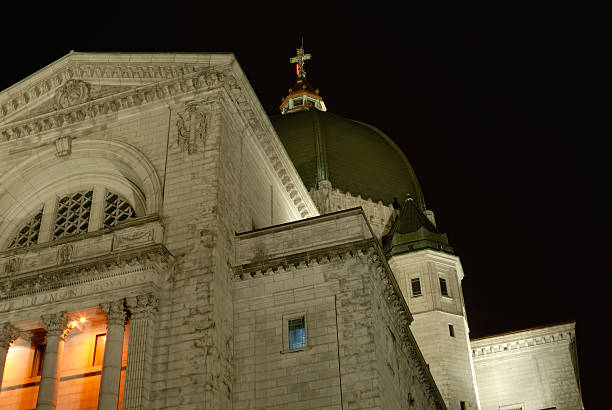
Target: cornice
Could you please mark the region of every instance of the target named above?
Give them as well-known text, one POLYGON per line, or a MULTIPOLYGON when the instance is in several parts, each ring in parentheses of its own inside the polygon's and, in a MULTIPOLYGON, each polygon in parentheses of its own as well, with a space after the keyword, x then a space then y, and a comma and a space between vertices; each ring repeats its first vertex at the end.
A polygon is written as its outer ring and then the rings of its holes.
POLYGON ((368 238, 368 239, 356 241, 334 246, 246 264, 234 267, 234 281, 240 281, 251 280, 293 270, 297 270, 337 261, 346 261, 357 259, 365 263, 370 267, 369 271, 375 273, 375 279, 381 283, 383 295, 398 322, 400 329, 400 337, 408 348, 408 353, 412 360, 416 364, 420 381, 427 386, 427 391, 430 399, 436 404, 436 408, 446 409, 444 402, 426 362, 409 327, 413 319, 405 300, 376 238, 368 238))
POLYGON ((0 93, 0 122, 5 121, 14 113, 24 108, 27 104, 56 92, 63 84, 75 78, 85 81, 93 79, 116 80, 130 83, 136 87, 126 91, 71 106, 11 123, 0 124, 0 144, 36 135, 41 136, 54 131, 61 132, 66 128, 72 129, 79 124, 90 127, 101 117, 140 107, 157 102, 165 102, 172 98, 188 98, 187 94, 202 91, 223 90, 233 103, 247 130, 260 146, 301 217, 316 216, 318 212, 274 130, 246 79, 238 71, 237 64, 219 64, 212 67, 206 64, 146 63, 139 64, 127 63, 92 63, 74 62, 29 87, 5 101, 10 94, 0 93), (153 83, 137 85, 144 79, 153 83))
POLYGON ((53 290, 69 286, 73 286, 129 273, 153 269, 160 273, 167 272, 173 264, 174 259, 170 252, 161 243, 117 252, 116 251, 104 256, 98 256, 76 262, 24 274, 7 277, 0 280, 0 301, 53 290))
POLYGON ((488 344, 486 339, 481 339, 471 342, 472 350, 472 354, 474 361, 503 356, 518 354, 543 347, 549 347, 555 344, 564 343, 571 343, 575 338, 575 332, 572 324, 559 327, 547 330, 543 329, 536 331, 519 332, 500 337, 492 337, 488 344))

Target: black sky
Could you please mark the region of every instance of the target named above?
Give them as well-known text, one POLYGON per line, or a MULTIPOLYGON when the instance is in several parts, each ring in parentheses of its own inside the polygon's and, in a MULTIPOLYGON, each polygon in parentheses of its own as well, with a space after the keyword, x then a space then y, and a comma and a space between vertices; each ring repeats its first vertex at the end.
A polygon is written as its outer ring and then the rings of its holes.
POLYGON ((584 47, 585 30, 592 22, 581 11, 551 7, 498 6, 494 9, 447 9, 440 5, 425 9, 408 4, 401 10, 384 3, 334 2, 332 7, 312 2, 279 3, 273 6, 258 2, 244 6, 214 2, 172 3, 53 3, 37 9, 30 3, 2 9, 1 27, 3 32, 1 91, 71 51, 233 51, 268 114, 277 115, 280 102, 294 81, 294 70, 288 62, 303 35, 306 50, 314 56, 306 66, 310 82, 320 90, 330 112, 371 124, 383 130, 402 147, 419 177, 428 207, 435 211, 439 229, 446 233, 460 258, 466 275, 463 286, 472 337, 575 319, 585 407, 603 408, 604 380, 598 374, 610 327, 604 320, 607 305, 605 279, 609 271, 603 262, 610 220, 607 208, 607 163, 602 134, 590 129, 584 114, 589 102, 584 91, 597 83, 588 67, 590 59, 584 47))

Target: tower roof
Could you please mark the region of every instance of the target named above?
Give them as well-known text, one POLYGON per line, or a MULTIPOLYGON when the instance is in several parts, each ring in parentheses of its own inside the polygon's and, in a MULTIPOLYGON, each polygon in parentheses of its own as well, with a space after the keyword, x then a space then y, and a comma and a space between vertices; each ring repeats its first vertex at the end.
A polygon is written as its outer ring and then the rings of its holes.
POLYGON ((402 208, 391 229, 388 234, 383 237, 383 248, 388 258, 397 255, 423 249, 435 249, 450 253, 453 253, 453 248, 449 245, 447 235, 440 232, 418 207, 414 199, 408 195, 405 200, 402 208))

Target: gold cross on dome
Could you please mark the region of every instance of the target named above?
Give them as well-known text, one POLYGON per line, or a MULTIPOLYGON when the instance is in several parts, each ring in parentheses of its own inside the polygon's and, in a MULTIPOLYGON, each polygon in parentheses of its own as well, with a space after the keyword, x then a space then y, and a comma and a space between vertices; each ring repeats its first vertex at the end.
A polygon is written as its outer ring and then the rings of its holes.
POLYGON ((298 55, 290 59, 290 63, 296 63, 296 74, 298 78, 305 78, 306 74, 304 67, 304 61, 311 59, 311 54, 305 54, 303 47, 301 47, 296 50, 297 54, 298 55))

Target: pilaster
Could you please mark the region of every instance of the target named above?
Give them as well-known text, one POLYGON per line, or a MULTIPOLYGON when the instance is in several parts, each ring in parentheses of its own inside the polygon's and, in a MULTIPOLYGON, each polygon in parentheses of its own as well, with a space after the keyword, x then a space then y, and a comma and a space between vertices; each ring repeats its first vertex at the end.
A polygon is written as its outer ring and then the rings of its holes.
POLYGON ((151 371, 152 367, 153 335, 153 320, 157 308, 158 300, 156 296, 150 293, 126 299, 126 304, 130 314, 130 330, 123 405, 123 410, 143 410, 149 408, 151 371))

